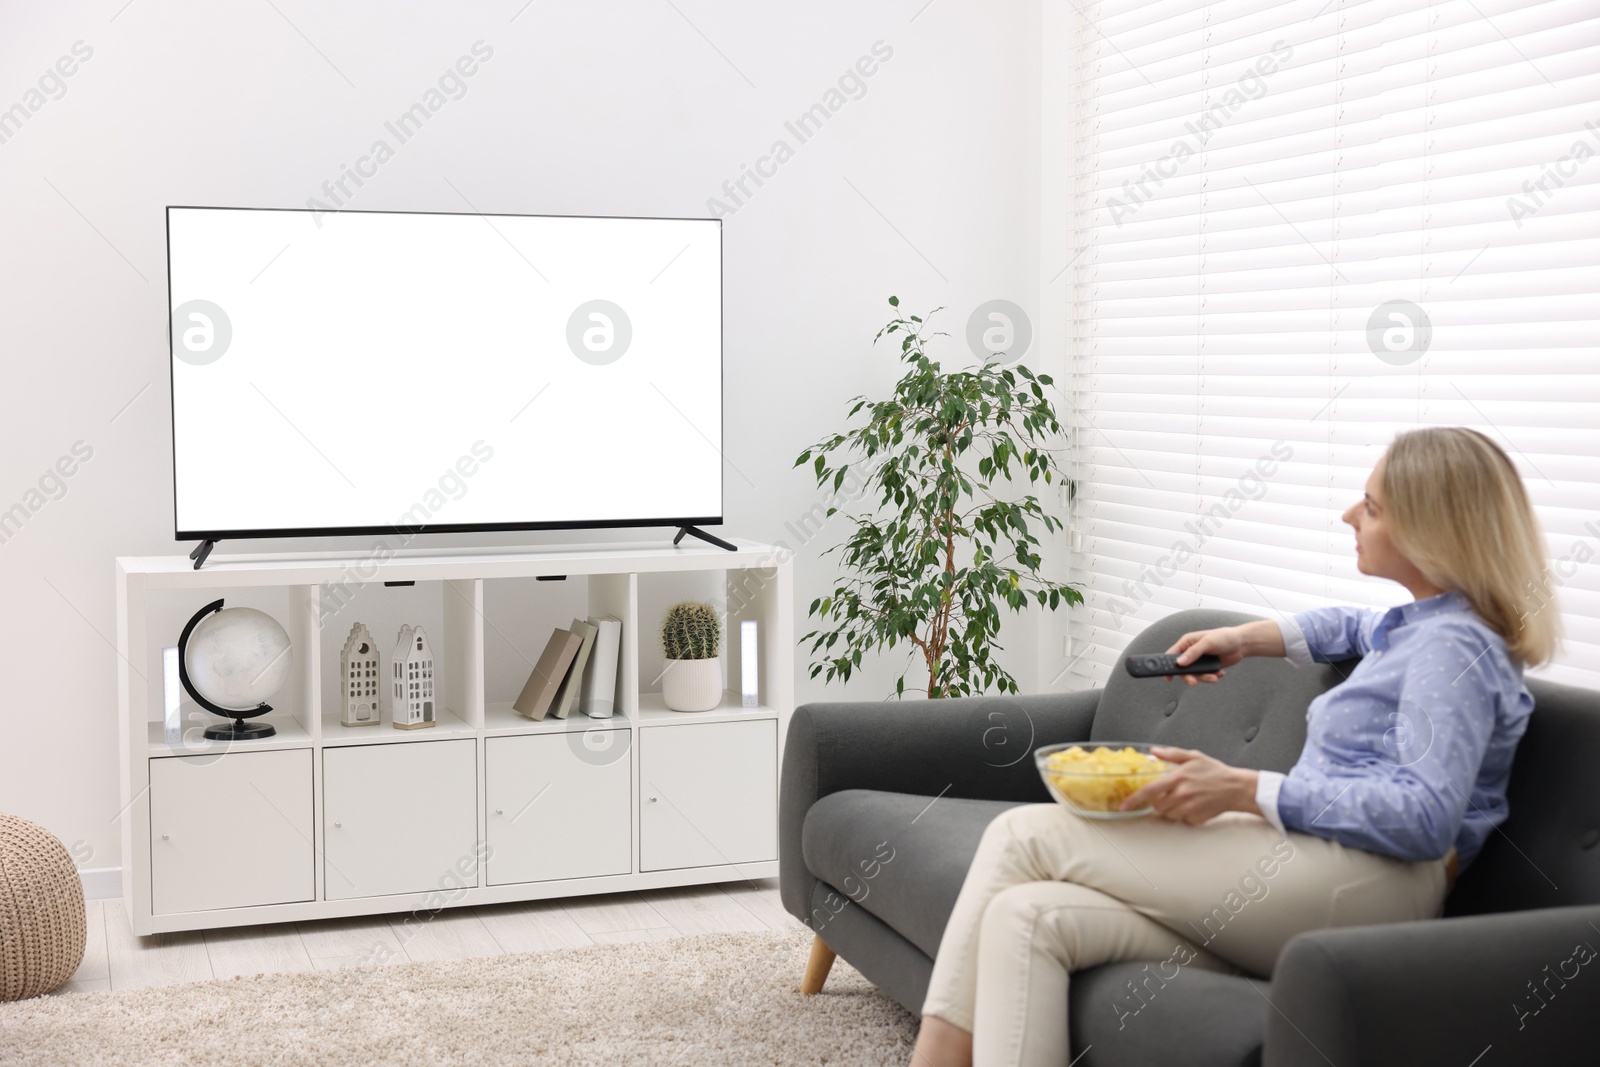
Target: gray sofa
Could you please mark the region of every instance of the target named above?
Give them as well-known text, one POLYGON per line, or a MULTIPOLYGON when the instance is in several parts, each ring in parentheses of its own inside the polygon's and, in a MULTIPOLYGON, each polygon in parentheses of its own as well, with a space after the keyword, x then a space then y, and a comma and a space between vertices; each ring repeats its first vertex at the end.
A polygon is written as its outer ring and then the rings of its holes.
MULTIPOLYGON (((1439 920, 1319 930, 1298 935, 1282 949, 1271 975, 1251 979, 1198 970, 1153 993, 1137 1015, 1118 1027, 1119 1011, 1144 963, 1111 963, 1074 974, 1069 994, 1074 1066, 1150 1064, 1228 1065, 1501 1064, 1592 1058, 1600 982, 1600 836, 1600 692, 1529 679, 1537 704, 1516 758, 1509 790, 1510 817, 1459 879, 1439 920)), ((919 1013, 942 932, 984 827, 1013 804, 1050 802, 1030 755, 1041 744, 1089 740, 1143 740, 1198 748, 1232 765, 1288 771, 1303 747, 1307 706, 1360 661, 1297 668, 1282 660, 1251 658, 1230 669, 1221 683, 1191 687, 1178 680, 1134 679, 1117 668, 1102 691, 924 701, 812 703, 796 709, 788 731, 780 792, 780 888, 784 907, 818 933, 803 987, 817 991, 836 952, 913 1013, 919 1013)), ((1184 632, 1251 621, 1254 615, 1201 609, 1179 611, 1142 631, 1128 647, 1129 654, 1165 651, 1184 632)))

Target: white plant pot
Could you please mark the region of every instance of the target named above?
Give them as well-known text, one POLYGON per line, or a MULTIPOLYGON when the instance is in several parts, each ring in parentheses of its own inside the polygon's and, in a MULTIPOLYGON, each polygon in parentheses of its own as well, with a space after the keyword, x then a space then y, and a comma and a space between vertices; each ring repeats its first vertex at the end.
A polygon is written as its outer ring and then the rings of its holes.
POLYGON ((682 712, 697 712, 710 710, 720 705, 723 691, 720 660, 716 658, 691 660, 677 660, 668 658, 662 684, 662 697, 667 709, 682 712))

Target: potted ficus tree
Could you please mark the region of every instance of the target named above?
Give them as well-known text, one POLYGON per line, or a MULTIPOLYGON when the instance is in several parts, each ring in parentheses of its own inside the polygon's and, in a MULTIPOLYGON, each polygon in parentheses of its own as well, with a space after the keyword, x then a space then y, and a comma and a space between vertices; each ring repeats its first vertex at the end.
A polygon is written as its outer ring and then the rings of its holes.
POLYGON ((662 699, 669 710, 685 712, 705 711, 717 707, 722 697, 722 677, 718 657, 721 641, 721 625, 716 609, 708 603, 685 601, 670 606, 663 618, 661 636, 666 663, 662 688, 662 699))
POLYGON ((1062 525, 1031 492, 1014 498, 1004 494, 1014 472, 1026 473, 1029 484, 1062 482, 1072 492, 1051 447, 1064 444, 1062 427, 1046 391, 1051 377, 988 360, 972 370, 946 371, 926 353, 926 342, 944 333, 926 334, 923 317, 895 317, 874 338, 899 334, 906 371, 887 400, 854 399, 847 418, 865 413, 865 424, 821 440, 800 454, 795 465, 811 463, 818 485, 840 489, 853 460, 870 469, 856 472, 869 512, 848 516, 854 532, 823 554, 838 552, 847 571, 831 594, 812 601, 808 613, 822 624, 801 638, 812 642, 810 676, 848 681, 866 653, 907 644, 908 663, 896 680, 896 696, 903 695, 911 664, 919 662, 927 673, 926 695, 931 698, 1019 690, 1014 678, 994 661, 1003 605, 1018 613, 1031 598, 1050 609, 1084 600, 1078 588, 1043 577, 1038 529, 1054 533, 1062 525))

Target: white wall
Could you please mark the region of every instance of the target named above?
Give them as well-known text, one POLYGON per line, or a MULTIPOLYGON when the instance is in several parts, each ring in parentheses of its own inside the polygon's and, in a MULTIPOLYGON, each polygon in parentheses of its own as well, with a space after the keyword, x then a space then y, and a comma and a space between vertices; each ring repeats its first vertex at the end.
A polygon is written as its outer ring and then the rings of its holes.
MULTIPOLYGON (((843 522, 796 535, 818 494, 792 460, 805 445, 841 427, 847 397, 884 392, 900 371, 892 351, 868 346, 894 292, 911 311, 942 305, 948 360, 970 360, 960 339, 973 306, 1003 296, 1034 312, 1040 297, 1040 2, 953 0, 757 5, 708 0, 551 1, 436 4, 103 0, 93 4, 0 3, 0 107, 39 105, 0 147, 0 316, 7 404, 0 425, 0 510, 28 500, 42 506, 0 548, 0 642, 9 679, 0 709, 0 808, 41 822, 68 843, 82 867, 118 865, 113 557, 188 550, 172 541, 163 207, 169 203, 301 207, 384 137, 395 153, 347 202, 354 208, 694 216, 781 137, 795 153, 726 220, 726 525, 721 532, 796 548, 800 610, 828 587, 836 567, 817 553, 842 535, 843 522), (494 53, 412 140, 400 145, 383 129, 480 40, 494 53), (806 144, 784 129, 880 40, 893 55, 806 144), (27 494, 78 441, 93 452, 49 499, 27 494), (79 41, 90 54, 59 84, 45 73, 79 41)), ((1007 661, 1030 688, 1060 654, 1024 623, 1007 661)), ((846 689, 808 681, 801 659, 799 699, 883 696, 893 673, 883 664, 846 689)), ((225 544, 220 551, 363 547, 371 539, 225 544)), ((439 544, 529 543, 567 538, 512 535, 437 539, 439 544)), ((634 531, 595 539, 666 538, 668 531, 634 531)))

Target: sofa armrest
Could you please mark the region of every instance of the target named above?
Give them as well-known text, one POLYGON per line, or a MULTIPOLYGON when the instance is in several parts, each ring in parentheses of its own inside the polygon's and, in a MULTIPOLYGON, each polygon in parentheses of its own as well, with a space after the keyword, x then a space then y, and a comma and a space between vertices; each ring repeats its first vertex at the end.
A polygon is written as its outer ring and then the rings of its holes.
POLYGON ((1596 1007, 1600 1007, 1600 905, 1576 906, 1311 931, 1292 938, 1276 959, 1264 1050, 1265 1067, 1301 1067, 1369 1063, 1472 1063, 1492 1046, 1485 1063, 1561 1062, 1592 1039, 1596 1007))
POLYGON ((797 708, 791 718, 785 742, 779 798, 780 890, 785 907, 795 915, 809 914, 812 882, 801 853, 801 830, 812 803, 836 791, 859 788, 925 795, 1038 802, 1050 801, 1030 755, 1041 744, 1087 740, 1099 701, 1100 689, 1067 693, 968 697, 934 700, 811 703, 797 708))

